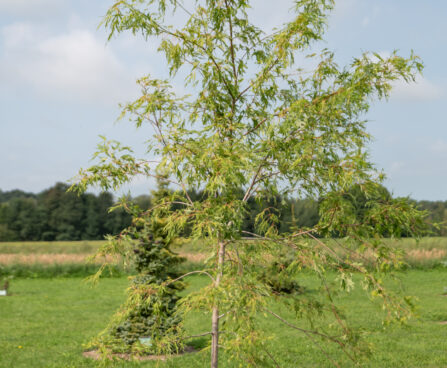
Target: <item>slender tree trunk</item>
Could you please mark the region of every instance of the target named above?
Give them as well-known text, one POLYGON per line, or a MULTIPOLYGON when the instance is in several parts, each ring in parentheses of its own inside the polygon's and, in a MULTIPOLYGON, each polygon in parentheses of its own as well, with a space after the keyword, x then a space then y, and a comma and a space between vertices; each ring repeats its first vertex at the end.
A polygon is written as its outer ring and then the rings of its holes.
MULTIPOLYGON (((211 357, 211 368, 218 368, 218 354, 219 332, 219 305, 216 299, 214 302, 212 313, 212 334, 211 357)), ((218 259, 218 270, 216 278, 214 285, 216 288, 219 286, 221 279, 223 275, 223 269, 225 258, 225 244, 223 241, 219 241, 218 246, 219 246, 218 259)))

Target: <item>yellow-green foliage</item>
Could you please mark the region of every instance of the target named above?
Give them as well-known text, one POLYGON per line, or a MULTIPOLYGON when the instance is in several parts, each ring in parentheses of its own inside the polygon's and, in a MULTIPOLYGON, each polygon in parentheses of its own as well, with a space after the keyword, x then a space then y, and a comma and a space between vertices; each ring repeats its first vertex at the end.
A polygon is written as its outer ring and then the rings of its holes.
MULTIPOLYGON (((182 308, 185 313, 206 312, 212 316, 212 330, 207 329, 201 333, 212 334, 212 367, 217 368, 219 349, 226 351, 230 360, 243 366, 264 366, 275 363, 265 346, 275 337, 274 330, 258 325, 255 318, 261 313, 311 339, 318 337, 340 347, 354 361, 365 351, 356 327, 349 324, 338 304, 337 294, 351 291, 360 285, 368 295, 382 304, 388 321, 408 322, 413 306, 410 299, 386 288, 383 277, 404 266, 401 252, 383 242, 382 237, 418 236, 425 227, 424 215, 407 199, 393 199, 382 190, 383 174, 375 169, 368 156, 369 136, 365 117, 371 102, 388 97, 396 80, 414 81, 424 66, 414 53, 404 57, 393 51, 386 58, 376 53, 364 52, 345 66, 337 65, 335 54, 326 48, 319 52, 329 15, 334 5, 334 0, 292 0, 289 20, 270 35, 257 27, 248 10, 252 6, 262 6, 262 2, 235 0, 192 2, 186 6, 175 0, 120 0, 110 7, 103 21, 111 39, 120 33, 131 32, 150 40, 166 58, 169 80, 147 75, 138 80, 141 96, 123 106, 121 117, 131 120, 137 128, 147 124, 153 135, 147 139, 147 156, 137 158, 131 148, 105 138, 98 146, 93 167, 81 170, 73 189, 83 193, 91 184, 106 189, 117 188, 139 176, 164 180, 175 188, 166 192, 162 199, 144 211, 124 197, 119 206, 132 215, 135 227, 146 218, 164 221, 164 230, 171 239, 185 234, 191 239, 204 241, 209 256, 201 273, 209 278, 209 284, 184 298, 182 308), (285 309, 283 314, 270 310, 274 292, 259 274, 285 252, 284 248, 290 249, 293 259, 287 267, 288 275, 299 278, 304 272, 311 272, 319 283, 316 293, 278 299, 285 309), (279 233, 280 214, 275 206, 261 207, 252 230, 243 227, 250 208, 247 201, 273 201, 291 196, 319 199, 319 223, 311 226, 291 226, 289 232, 279 233), (360 210, 349 197, 353 186, 365 205, 360 210), (173 87, 180 71, 187 76, 184 90, 173 87), (294 61, 310 58, 310 70, 303 71, 294 61), (191 196, 198 189, 203 191, 202 199, 191 196), (304 320, 312 322, 308 328, 297 327, 304 320), (323 324, 329 317, 335 323, 323 324), (323 236, 333 237, 328 243, 323 236)), ((112 248, 126 237, 125 232, 110 241, 112 248)))

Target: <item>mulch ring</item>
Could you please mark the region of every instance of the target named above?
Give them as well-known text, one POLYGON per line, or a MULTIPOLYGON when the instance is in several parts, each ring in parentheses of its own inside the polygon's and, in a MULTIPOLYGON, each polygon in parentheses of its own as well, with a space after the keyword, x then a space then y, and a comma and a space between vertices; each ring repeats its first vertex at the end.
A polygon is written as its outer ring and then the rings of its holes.
MULTIPOLYGON (((113 353, 108 355, 108 359, 111 360, 115 358, 129 361, 133 360, 140 361, 165 361, 170 357, 174 357, 183 355, 189 353, 197 352, 198 350, 190 346, 187 346, 182 353, 178 354, 168 355, 135 355, 124 353, 113 353)), ((103 357, 101 353, 97 350, 88 351, 82 353, 84 357, 96 360, 101 360, 103 357)))

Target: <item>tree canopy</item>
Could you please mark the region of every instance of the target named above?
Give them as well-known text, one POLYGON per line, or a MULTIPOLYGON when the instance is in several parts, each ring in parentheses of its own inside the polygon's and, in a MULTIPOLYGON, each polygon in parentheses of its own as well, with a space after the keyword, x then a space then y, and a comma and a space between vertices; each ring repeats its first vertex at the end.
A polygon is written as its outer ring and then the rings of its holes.
MULTIPOLYGON (((225 349, 233 359, 255 366, 274 358, 266 351, 267 331, 259 331, 255 316, 267 315, 312 338, 320 338, 339 344, 351 358, 361 350, 357 336, 344 319, 334 303, 333 294, 339 291, 349 291, 354 283, 353 272, 358 273, 366 290, 381 300, 390 317, 403 321, 409 316, 409 301, 386 291, 380 274, 400 266, 400 258, 380 240, 381 231, 397 237, 403 234, 418 234, 424 218, 406 199, 393 199, 382 192, 380 184, 384 177, 369 160, 367 147, 370 137, 366 130, 365 116, 373 99, 387 98, 395 80, 413 81, 422 68, 419 58, 412 54, 405 58, 394 52, 385 58, 376 53, 364 53, 345 66, 338 66, 333 52, 320 46, 334 2, 330 0, 309 0, 291 1, 294 18, 268 35, 254 24, 247 13, 251 2, 247 0, 211 0, 182 2, 174 0, 120 0, 110 7, 103 22, 112 37, 127 31, 157 43, 166 60, 171 80, 158 79, 150 75, 140 78, 141 97, 124 106, 122 117, 128 117, 138 127, 149 123, 154 133, 148 144, 148 152, 157 159, 135 158, 131 148, 106 140, 99 146, 97 164, 80 172, 77 189, 84 190, 90 185, 100 185, 103 189, 116 188, 138 175, 157 178, 163 176, 179 188, 147 212, 123 203, 137 222, 162 216, 165 221, 164 231, 172 238, 188 227, 190 237, 207 242, 212 255, 206 269, 200 272, 209 276, 210 285, 184 298, 182 305, 184 312, 197 309, 208 310, 211 316, 211 367, 218 367, 219 348, 225 349), (295 312, 297 321, 308 319, 313 322, 308 330, 291 323, 269 308, 273 292, 257 274, 283 254, 284 249, 292 249, 294 257, 287 269, 290 274, 299 275, 303 270, 313 272, 321 283, 320 296, 307 295, 281 301, 295 312), (285 234, 278 231, 279 212, 273 207, 266 207, 258 214, 252 232, 242 229, 251 201, 292 197, 320 199, 318 224, 308 227, 291 227, 285 234), (368 204, 360 213, 346 194, 355 185, 368 204), (171 83, 181 72, 187 76, 185 83, 188 93, 182 95, 171 83), (345 242, 318 240, 319 236, 329 236, 334 233, 344 236, 345 242), (312 61, 312 68, 300 69, 299 62, 304 57, 312 61), (194 190, 203 190, 204 197, 197 201, 189 194, 194 190), (319 323, 318 317, 332 315, 333 324, 319 323), (183 19, 176 24, 170 23, 172 13, 183 19), (336 282, 332 282, 327 270, 336 270, 336 282), (368 267, 361 259, 368 255, 368 267)), ((125 252, 126 236, 111 241, 125 252)))

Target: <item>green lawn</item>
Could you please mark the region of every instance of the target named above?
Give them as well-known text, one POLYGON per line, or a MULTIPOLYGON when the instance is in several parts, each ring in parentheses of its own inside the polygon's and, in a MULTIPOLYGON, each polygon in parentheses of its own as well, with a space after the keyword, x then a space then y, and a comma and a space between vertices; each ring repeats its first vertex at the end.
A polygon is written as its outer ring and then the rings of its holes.
MULTIPOLYGON (((12 281, 12 296, 0 298, 0 367, 94 367, 95 363, 82 357, 83 345, 106 325, 109 317, 123 300, 127 282, 126 278, 104 279, 95 289, 76 278, 66 279, 37 279, 33 280, 19 279, 12 281)), ((392 327, 384 329, 380 323, 380 309, 368 301, 359 289, 347 296, 340 297, 340 303, 348 312, 348 316, 355 326, 365 328, 365 339, 374 345, 374 352, 370 360, 361 365, 367 367, 447 367, 447 326, 438 322, 447 320, 447 296, 442 295, 447 284, 447 270, 438 269, 429 271, 413 270, 402 275, 407 294, 419 297, 419 320, 411 322, 409 327, 392 327)), ((328 367, 332 366, 315 346, 307 339, 271 320, 260 320, 261 327, 276 333, 276 339, 269 342, 270 347, 281 367, 328 367)), ((158 363, 158 367, 205 367, 209 365, 208 350, 175 358, 165 363, 158 363)), ((194 314, 187 321, 187 328, 193 334, 209 330, 209 317, 194 314)), ((156 367, 157 363, 152 362, 138 363, 114 363, 112 367, 156 367)), ((328 350, 345 367, 352 366, 334 345, 328 350)), ((207 282, 205 278, 195 277, 190 279, 190 291, 207 282)), ((315 281, 309 276, 303 276, 300 281, 311 292, 315 281)), ((221 367, 237 367, 223 353, 221 367)), ((194 341, 198 345, 206 345, 206 338, 194 341)))

